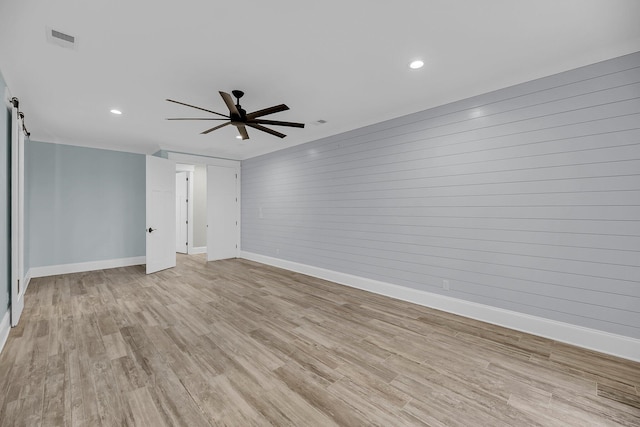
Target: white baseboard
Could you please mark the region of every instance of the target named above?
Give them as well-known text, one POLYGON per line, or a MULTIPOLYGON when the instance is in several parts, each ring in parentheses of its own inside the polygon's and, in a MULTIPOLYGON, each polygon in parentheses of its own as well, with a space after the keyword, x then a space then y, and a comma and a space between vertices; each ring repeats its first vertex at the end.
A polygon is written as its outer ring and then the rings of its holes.
POLYGON ((75 273, 98 270, 146 264, 146 256, 138 256, 140 257, 135 257, 116 259, 95 261, 80 263, 57 265, 30 268, 28 274, 29 278, 44 277, 63 274, 75 273))
POLYGON ((338 272, 249 252, 242 251, 240 256, 246 259, 274 266, 382 295, 486 322, 600 352, 627 359, 640 362, 640 340, 606 332, 516 312, 427 292, 338 272))
POLYGON ((8 308, 0 322, 0 354, 8 338, 9 333, 10 329, 10 308, 8 308))
POLYGON ((207 247, 193 247, 189 253, 190 254, 203 254, 207 252, 207 247))

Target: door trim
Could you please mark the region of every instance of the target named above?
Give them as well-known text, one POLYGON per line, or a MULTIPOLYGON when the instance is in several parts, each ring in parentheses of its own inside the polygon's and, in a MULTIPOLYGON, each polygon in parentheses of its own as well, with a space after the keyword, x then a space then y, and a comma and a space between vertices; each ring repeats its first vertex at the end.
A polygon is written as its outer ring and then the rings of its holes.
POLYGON ((193 201, 189 191, 190 190, 191 176, 190 172, 181 170, 180 169, 177 164, 176 169, 176 239, 176 253, 189 254, 189 249, 192 245, 190 229, 192 225, 191 213, 193 201), (180 191, 184 191, 184 203, 186 206, 186 216, 182 217, 181 212, 182 206, 179 206, 180 202, 178 195, 181 184, 186 186, 180 191), (182 227, 186 227, 184 239, 186 239, 185 246, 181 246, 178 239, 182 227), (184 174, 184 181, 179 183, 178 178, 179 174, 184 174), (185 248, 184 252, 178 249, 185 248), (181 223, 181 219, 185 221, 185 223, 181 223))
POLYGON ((194 254, 200 252, 194 252, 193 239, 194 239, 193 228, 193 224, 194 220, 193 215, 194 209, 193 207, 195 203, 194 194, 194 179, 195 165, 191 164, 187 164, 176 162, 176 172, 188 172, 188 199, 190 202, 188 209, 188 237, 187 254, 194 254))
POLYGON ((11 167, 10 171, 11 179, 11 259, 10 263, 11 273, 11 302, 10 309, 11 317, 10 322, 12 327, 17 326, 24 307, 24 299, 26 288, 24 273, 24 152, 25 136, 23 130, 23 123, 18 114, 18 103, 17 98, 11 109, 11 167))

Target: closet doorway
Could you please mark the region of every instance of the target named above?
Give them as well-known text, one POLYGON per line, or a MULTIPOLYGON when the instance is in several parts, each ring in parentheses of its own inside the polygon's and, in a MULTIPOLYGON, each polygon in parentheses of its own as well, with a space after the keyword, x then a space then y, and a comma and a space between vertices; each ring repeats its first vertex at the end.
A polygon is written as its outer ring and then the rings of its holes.
POLYGON ((168 153, 168 158, 176 161, 176 253, 198 254, 207 253, 207 261, 232 258, 239 256, 240 245, 240 162, 227 160, 174 153, 168 153), (186 195, 179 194, 186 191, 186 195))
POLYGON ((176 163, 176 253, 198 254, 207 252, 207 171, 205 164, 196 164, 176 163))

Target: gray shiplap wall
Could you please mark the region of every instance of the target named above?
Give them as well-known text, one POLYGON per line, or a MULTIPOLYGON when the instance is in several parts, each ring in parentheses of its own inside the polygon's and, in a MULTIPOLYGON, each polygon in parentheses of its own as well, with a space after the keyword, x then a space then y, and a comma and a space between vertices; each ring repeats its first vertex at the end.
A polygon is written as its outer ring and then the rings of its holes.
POLYGON ((450 104, 251 159, 242 162, 242 250, 515 311, 640 339, 640 52, 450 104), (443 290, 443 279, 450 281, 450 291, 443 290))

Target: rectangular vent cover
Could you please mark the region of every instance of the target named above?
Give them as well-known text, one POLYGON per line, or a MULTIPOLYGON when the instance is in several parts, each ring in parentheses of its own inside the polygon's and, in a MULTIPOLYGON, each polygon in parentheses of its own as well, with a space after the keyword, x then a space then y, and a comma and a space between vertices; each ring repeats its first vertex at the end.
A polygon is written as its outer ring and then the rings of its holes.
POLYGON ((52 37, 54 37, 70 43, 74 43, 75 39, 75 37, 71 36, 55 30, 51 30, 52 37))
POLYGON ((66 48, 73 49, 77 49, 77 38, 64 32, 48 27, 46 28, 47 42, 66 48))

